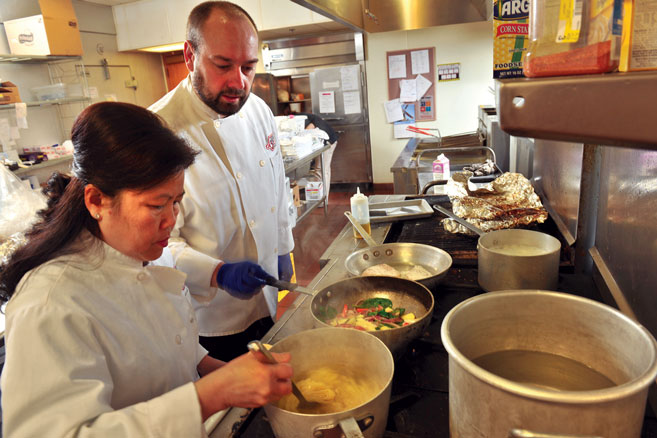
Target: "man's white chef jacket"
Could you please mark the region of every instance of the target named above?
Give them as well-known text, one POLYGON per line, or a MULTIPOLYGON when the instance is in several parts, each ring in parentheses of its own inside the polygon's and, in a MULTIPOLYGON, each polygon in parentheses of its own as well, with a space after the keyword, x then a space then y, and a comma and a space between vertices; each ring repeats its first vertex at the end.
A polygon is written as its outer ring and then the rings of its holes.
POLYGON ((192 306, 183 293, 185 274, 172 268, 160 266, 147 266, 118 252, 84 231, 85 246, 89 248, 84 253, 59 257, 32 270, 23 277, 6 309, 6 360, 2 375, 3 436, 15 438, 32 437, 183 437, 204 436, 200 407, 193 382, 198 379, 197 364, 208 352, 198 344, 198 331, 192 306))
POLYGON ((287 211, 288 195, 285 190, 285 175, 275 121, 269 108, 257 95, 251 94, 238 114, 222 118, 199 99, 192 87, 190 75, 174 89, 149 108, 167 121, 171 128, 200 152, 194 164, 186 170, 184 187, 185 193, 177 223, 169 243, 177 268, 188 274, 187 282, 199 322, 200 334, 204 336, 229 335, 243 331, 256 321, 269 315, 275 318, 278 292, 275 288, 268 286, 248 300, 239 299, 220 289, 210 287, 212 273, 220 261, 233 262, 248 260, 257 263, 270 274, 277 278, 278 270, 278 255, 288 254, 293 248, 293 239, 287 211))

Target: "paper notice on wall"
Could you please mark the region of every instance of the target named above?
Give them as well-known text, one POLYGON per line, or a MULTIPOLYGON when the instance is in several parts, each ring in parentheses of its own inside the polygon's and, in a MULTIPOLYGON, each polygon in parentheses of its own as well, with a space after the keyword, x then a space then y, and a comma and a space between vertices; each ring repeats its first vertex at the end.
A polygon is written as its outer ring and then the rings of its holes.
POLYGON ((403 114, 400 99, 398 98, 385 102, 384 104, 386 115, 387 123, 392 123, 398 121, 403 120, 403 114))
POLYGON ((116 94, 106 94, 105 96, 105 100, 107 101, 114 102, 118 102, 118 98, 117 98, 116 94))
POLYGON ((406 71, 406 57, 403 53, 402 55, 394 55, 388 57, 388 71, 389 79, 401 78, 405 78, 407 76, 406 71))
POLYGON ((333 91, 323 91, 319 93, 319 109, 320 113, 335 113, 335 100, 333 91))
POLYGON ((431 81, 430 81, 421 75, 418 75, 415 80, 416 90, 417 99, 419 99, 424 96, 424 95, 432 85, 431 81))
POLYGON ((341 75, 342 87, 343 91, 359 90, 359 65, 353 65, 351 66, 347 66, 341 67, 340 71, 341 75))
POLYGON ((413 75, 417 74, 428 73, 430 72, 429 61, 429 54, 428 50, 420 50, 418 51, 411 51, 411 59, 412 73, 413 75))
POLYGON ((401 122, 399 123, 395 123, 393 128, 394 138, 400 139, 401 138, 410 138, 417 137, 415 133, 406 129, 412 124, 409 122, 401 122))
POLYGON ((344 113, 347 114, 357 114, 361 113, 360 95, 359 91, 348 91, 343 93, 344 113))
POLYGON ((28 129, 28 125, 26 117, 27 117, 27 106, 25 102, 19 102, 15 104, 17 127, 21 129, 28 129))
POLYGON ((401 102, 413 102, 417 100, 417 95, 416 80, 401 80, 400 83, 400 98, 399 98, 401 102))
POLYGON ((4 151, 7 151, 11 148, 9 148, 11 140, 11 128, 8 119, 2 118, 0 121, 0 142, 2 143, 4 151))
POLYGON ((88 89, 89 98, 93 99, 97 99, 99 97, 98 88, 93 86, 89 86, 88 89))

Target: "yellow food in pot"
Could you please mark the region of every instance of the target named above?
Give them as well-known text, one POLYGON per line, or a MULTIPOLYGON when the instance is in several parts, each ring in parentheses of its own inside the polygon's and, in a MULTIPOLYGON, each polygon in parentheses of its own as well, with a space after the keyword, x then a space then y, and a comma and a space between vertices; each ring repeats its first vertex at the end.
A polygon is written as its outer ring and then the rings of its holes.
POLYGON ((335 366, 326 366, 311 370, 303 375, 301 379, 296 382, 300 390, 309 401, 318 402, 318 404, 309 409, 299 409, 299 401, 294 395, 290 394, 278 401, 276 405, 282 409, 294 412, 309 414, 326 414, 340 412, 352 409, 372 399, 380 389, 373 386, 371 380, 360 374, 355 370, 339 369, 335 366))

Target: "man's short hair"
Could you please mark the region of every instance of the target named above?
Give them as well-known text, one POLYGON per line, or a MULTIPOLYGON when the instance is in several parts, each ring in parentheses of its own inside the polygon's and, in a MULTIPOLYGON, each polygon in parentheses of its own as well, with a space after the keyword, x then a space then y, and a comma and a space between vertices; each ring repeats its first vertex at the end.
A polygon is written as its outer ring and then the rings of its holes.
POLYGON ((186 34, 186 38, 190 43, 193 49, 196 51, 203 40, 202 35, 202 28, 206 21, 214 10, 220 10, 230 19, 247 18, 252 25, 257 34, 257 27, 251 16, 241 7, 233 3, 226 1, 207 1, 194 7, 189 16, 187 23, 186 34))

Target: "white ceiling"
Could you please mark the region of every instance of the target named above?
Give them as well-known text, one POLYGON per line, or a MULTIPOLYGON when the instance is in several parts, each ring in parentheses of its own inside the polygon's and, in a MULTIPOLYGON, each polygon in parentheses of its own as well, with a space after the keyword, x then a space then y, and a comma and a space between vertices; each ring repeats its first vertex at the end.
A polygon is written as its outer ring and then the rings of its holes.
POLYGON ((137 0, 82 0, 91 3, 101 4, 104 5, 113 6, 122 4, 131 3, 135 2, 137 0))

